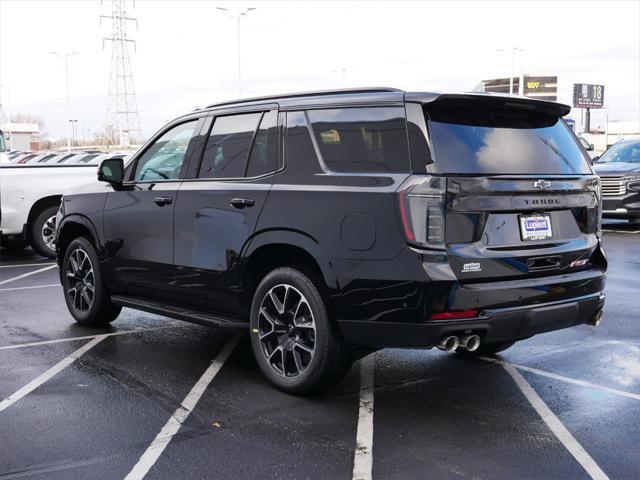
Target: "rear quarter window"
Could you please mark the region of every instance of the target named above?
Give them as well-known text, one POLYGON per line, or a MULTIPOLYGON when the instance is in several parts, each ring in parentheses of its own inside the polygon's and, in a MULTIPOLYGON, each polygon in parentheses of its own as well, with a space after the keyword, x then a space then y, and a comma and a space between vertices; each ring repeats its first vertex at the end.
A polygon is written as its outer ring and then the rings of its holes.
POLYGON ((368 107, 366 108, 352 108, 309 110, 308 114, 314 135, 325 164, 329 170, 337 172, 408 172, 410 167, 404 107, 368 107))

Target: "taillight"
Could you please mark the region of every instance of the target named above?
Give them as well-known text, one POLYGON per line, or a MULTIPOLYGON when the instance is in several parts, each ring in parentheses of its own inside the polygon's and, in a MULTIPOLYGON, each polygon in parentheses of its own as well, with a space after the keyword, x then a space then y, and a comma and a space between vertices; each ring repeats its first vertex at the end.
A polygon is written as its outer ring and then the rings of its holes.
POLYGON ((408 243, 427 248, 445 250, 445 206, 446 178, 442 177, 420 176, 412 176, 399 188, 398 195, 400 220, 403 232, 408 243))

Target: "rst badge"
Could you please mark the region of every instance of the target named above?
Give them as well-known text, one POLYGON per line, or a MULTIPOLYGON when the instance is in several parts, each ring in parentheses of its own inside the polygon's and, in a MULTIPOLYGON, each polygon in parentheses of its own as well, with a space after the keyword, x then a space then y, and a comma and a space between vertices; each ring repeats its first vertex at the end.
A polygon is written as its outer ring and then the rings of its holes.
POLYGON ((520 216, 520 227, 521 237, 523 241, 529 241, 544 240, 553 237, 550 215, 532 215, 530 216, 520 216))

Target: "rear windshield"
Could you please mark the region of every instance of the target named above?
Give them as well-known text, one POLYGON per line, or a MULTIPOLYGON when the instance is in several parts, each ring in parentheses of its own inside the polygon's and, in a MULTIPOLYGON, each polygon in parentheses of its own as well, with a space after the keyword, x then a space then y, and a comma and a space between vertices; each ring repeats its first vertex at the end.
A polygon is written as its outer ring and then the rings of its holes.
POLYGON ((540 112, 511 108, 494 109, 466 107, 440 107, 433 105, 428 108, 429 129, 434 149, 435 170, 440 173, 487 174, 591 174, 587 161, 577 143, 562 120, 555 116, 540 112))

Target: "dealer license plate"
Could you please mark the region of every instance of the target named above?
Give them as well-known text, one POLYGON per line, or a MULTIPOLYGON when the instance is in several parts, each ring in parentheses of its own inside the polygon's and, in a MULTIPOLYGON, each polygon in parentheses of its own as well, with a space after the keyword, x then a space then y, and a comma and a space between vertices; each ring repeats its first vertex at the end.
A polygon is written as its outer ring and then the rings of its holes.
POLYGON ((520 216, 520 227, 521 237, 523 241, 533 241, 544 240, 553 237, 550 215, 532 215, 530 216, 520 216))

